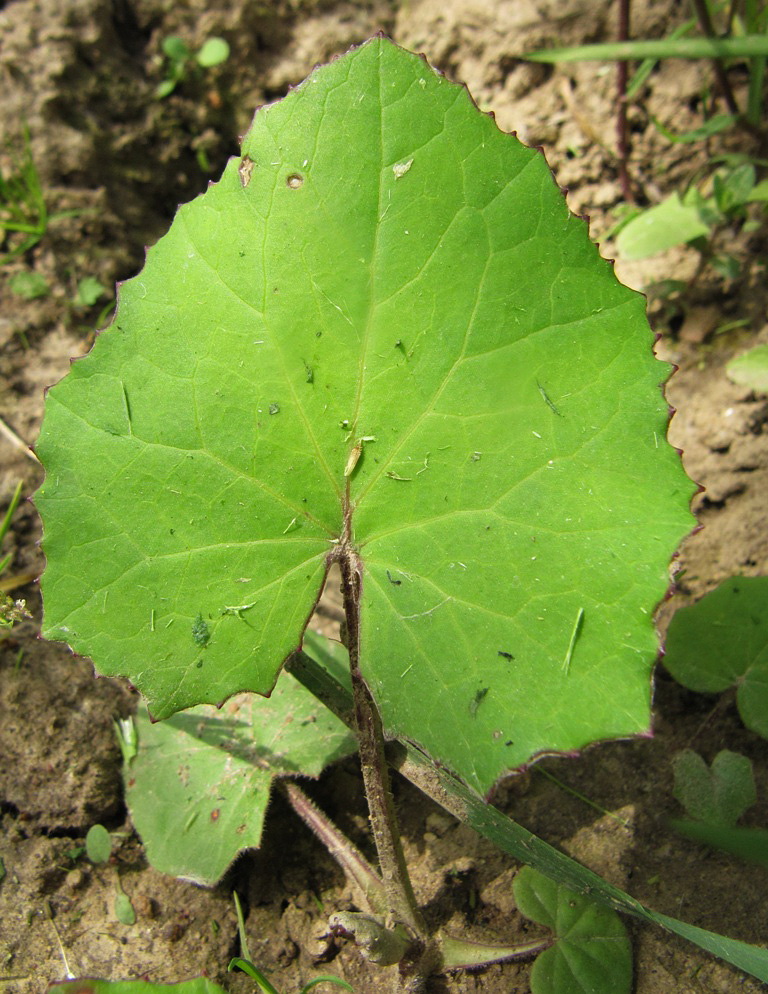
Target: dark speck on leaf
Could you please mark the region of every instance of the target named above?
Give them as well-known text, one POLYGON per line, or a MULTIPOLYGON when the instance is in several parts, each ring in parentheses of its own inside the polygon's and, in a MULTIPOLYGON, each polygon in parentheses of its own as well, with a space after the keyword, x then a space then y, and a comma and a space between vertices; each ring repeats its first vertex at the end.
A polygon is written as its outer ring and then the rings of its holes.
POLYGON ((390 583, 397 586, 401 585, 402 581, 398 579, 394 579, 391 574, 389 570, 387 570, 387 576, 390 583))
POLYGON ((498 655, 510 661, 514 660, 514 655, 506 651, 502 650, 498 650, 498 655))
POLYGON ((210 638, 210 630, 208 625, 200 613, 193 622, 192 629, 192 636, 195 644, 202 648, 208 645, 210 638))
POLYGON ((314 381, 314 370, 310 365, 305 362, 306 382, 312 384, 314 381))
POLYGON ((198 661, 196 664, 196 668, 202 668, 203 666, 203 662, 202 660, 198 660, 198 661))
POLYGON ((489 690, 488 686, 477 690, 472 701, 469 706, 470 715, 475 718, 478 708, 487 695, 489 690))
POLYGON ((508 740, 505 742, 505 746, 508 747, 513 745, 514 744, 513 740, 508 740))

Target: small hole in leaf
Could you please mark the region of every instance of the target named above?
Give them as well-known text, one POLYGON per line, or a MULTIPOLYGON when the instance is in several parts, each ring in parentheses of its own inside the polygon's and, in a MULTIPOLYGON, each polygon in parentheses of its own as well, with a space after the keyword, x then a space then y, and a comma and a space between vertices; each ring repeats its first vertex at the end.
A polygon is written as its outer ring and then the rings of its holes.
POLYGON ((297 173, 293 173, 287 177, 286 183, 289 188, 294 189, 299 189, 303 185, 304 179, 301 175, 297 173))

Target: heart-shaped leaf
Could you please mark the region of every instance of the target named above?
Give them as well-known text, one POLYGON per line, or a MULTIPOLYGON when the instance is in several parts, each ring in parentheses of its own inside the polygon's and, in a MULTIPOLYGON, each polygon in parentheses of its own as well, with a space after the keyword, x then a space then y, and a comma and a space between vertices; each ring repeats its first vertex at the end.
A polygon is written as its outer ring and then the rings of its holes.
POLYGON ((525 917, 551 928, 556 938, 554 945, 538 956, 531 972, 531 989, 534 994, 629 994, 632 986, 632 949, 624 926, 616 913, 560 885, 529 867, 523 867, 515 877, 513 888, 518 909, 525 917))
POLYGON ((115 322, 50 394, 39 449, 48 477, 37 498, 45 520, 45 633, 92 657, 101 672, 127 675, 147 697, 155 717, 247 690, 269 693, 285 658, 299 645, 331 559, 346 555, 361 572, 360 666, 381 710, 387 734, 412 739, 480 791, 542 751, 576 749, 596 739, 643 732, 649 725, 650 670, 657 646, 650 614, 667 588, 669 558, 692 521, 688 507, 693 488, 665 439, 668 415, 660 386, 670 367, 653 359, 643 299, 619 284, 567 207, 541 154, 500 131, 467 95, 417 58, 379 37, 317 72, 280 102, 262 109, 221 181, 179 212, 168 234, 149 252, 143 273, 121 287, 115 322))
POLYGON ((726 580, 695 604, 679 609, 673 617, 667 633, 664 663, 676 681, 697 692, 720 693, 735 684, 737 688, 737 704, 745 726, 768 739, 768 577, 733 577, 726 580))
MULTIPOLYGON (((125 767, 126 801, 134 824, 144 844, 148 860, 159 871, 206 885, 214 885, 241 850, 259 846, 274 777, 295 774, 317 776, 327 764, 356 750, 356 740, 347 727, 290 675, 285 673, 269 700, 252 694, 234 697, 221 710, 208 706, 198 707, 153 724, 144 710, 138 713, 139 749, 134 759, 125 767)), ((323 663, 342 681, 349 673, 322 649, 323 663)))
POLYGON ((756 791, 751 761, 745 756, 726 750, 721 750, 714 759, 710 768, 702 757, 691 749, 687 749, 674 756, 673 763, 675 784, 673 794, 691 817, 716 826, 733 826, 745 811, 756 803, 756 791))

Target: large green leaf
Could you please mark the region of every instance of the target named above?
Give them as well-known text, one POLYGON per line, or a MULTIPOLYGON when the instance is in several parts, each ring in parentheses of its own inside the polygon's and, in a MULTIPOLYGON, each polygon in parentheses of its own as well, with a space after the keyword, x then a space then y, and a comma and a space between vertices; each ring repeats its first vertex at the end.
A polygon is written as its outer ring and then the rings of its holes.
MULTIPOLYGON (((268 700, 252 694, 233 698, 221 711, 206 705, 170 717, 167 721, 152 723, 144 710, 138 713, 139 748, 135 757, 125 766, 126 802, 151 864, 160 871, 207 885, 215 884, 241 850, 259 846, 274 777, 295 774, 317 776, 327 764, 356 750, 356 740, 343 723, 287 673, 268 700)), ((342 681, 347 671, 339 669, 330 653, 322 652, 323 661, 342 681)))
POLYGON ((50 393, 39 450, 48 478, 38 497, 44 519, 46 635, 91 656, 101 672, 127 675, 147 697, 155 717, 243 690, 270 692, 284 658, 299 645, 333 551, 348 529, 362 564, 361 667, 381 709, 387 733, 412 739, 479 790, 542 751, 576 749, 595 739, 643 732, 649 724, 650 670, 657 646, 650 614, 666 589, 670 554, 693 522, 687 507, 693 489, 665 438, 668 414, 660 386, 669 368, 653 358, 642 298, 620 285, 566 205, 542 156, 500 131, 461 89, 385 39, 375 39, 314 74, 282 101, 262 109, 221 181, 179 212, 167 236, 149 251, 143 272, 121 287, 116 321, 50 393))

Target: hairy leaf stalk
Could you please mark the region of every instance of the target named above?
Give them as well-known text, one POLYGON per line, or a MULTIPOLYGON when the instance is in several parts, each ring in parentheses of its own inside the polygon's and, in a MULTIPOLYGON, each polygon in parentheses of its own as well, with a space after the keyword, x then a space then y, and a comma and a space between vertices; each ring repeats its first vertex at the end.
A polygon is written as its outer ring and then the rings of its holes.
POLYGON ((404 924, 415 939, 423 943, 427 937, 426 926, 417 906, 402 847, 390 786, 388 765, 384 752, 384 737, 378 710, 359 668, 359 628, 362 564, 351 543, 351 507, 347 497, 345 511, 345 528, 343 537, 337 548, 335 557, 340 565, 346 626, 346 638, 349 655, 355 714, 361 763, 372 829, 376 845, 388 906, 390 924, 404 924))

